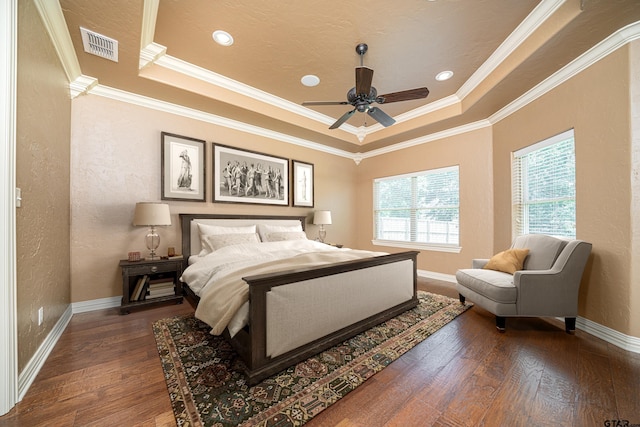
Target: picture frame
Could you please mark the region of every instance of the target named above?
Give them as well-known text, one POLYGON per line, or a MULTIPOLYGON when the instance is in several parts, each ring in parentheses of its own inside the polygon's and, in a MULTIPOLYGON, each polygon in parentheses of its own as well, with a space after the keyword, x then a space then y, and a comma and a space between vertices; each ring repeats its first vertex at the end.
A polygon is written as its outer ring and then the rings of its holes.
POLYGON ((168 200, 202 202, 206 202, 206 141, 161 131, 161 200, 168 200))
POLYGON ((241 149, 213 143, 213 202, 232 203, 244 203, 289 206, 289 159, 269 155, 259 152, 241 149))
POLYGON ((314 207, 314 164, 296 160, 292 160, 291 163, 292 177, 291 184, 292 192, 291 196, 292 202, 292 206, 297 207, 314 207))

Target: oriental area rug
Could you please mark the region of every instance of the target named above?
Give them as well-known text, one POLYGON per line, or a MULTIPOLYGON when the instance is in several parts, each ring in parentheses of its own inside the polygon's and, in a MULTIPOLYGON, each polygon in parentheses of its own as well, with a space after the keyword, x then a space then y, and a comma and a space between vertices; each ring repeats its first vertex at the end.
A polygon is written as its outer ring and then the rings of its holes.
POLYGON ((461 305, 459 300, 418 290, 419 305, 342 343, 285 370, 250 388, 243 372, 243 363, 232 348, 223 338, 209 334, 209 327, 191 315, 163 319, 154 323, 153 329, 177 425, 186 427, 271 426, 300 426, 347 394, 467 309, 471 304, 461 305))

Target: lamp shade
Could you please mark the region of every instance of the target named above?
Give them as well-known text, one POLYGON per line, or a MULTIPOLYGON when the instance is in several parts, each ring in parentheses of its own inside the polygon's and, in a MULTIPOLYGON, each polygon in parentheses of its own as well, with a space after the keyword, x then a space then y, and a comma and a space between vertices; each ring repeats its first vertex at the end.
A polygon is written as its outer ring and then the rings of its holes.
POLYGON ((314 214, 314 222, 312 222, 316 225, 328 225, 332 224, 331 213, 330 211, 316 211, 314 214))
POLYGON ((171 225, 171 220, 169 206, 168 204, 152 202, 140 202, 136 204, 133 222, 133 226, 166 226, 171 225))

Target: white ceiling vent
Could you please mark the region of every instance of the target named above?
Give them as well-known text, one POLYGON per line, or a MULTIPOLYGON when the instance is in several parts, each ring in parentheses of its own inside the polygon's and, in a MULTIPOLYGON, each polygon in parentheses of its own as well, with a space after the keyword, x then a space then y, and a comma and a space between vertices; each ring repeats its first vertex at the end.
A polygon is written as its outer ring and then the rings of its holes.
POLYGON ((80 27, 84 48, 85 52, 111 60, 118 63, 118 40, 113 39, 80 27))

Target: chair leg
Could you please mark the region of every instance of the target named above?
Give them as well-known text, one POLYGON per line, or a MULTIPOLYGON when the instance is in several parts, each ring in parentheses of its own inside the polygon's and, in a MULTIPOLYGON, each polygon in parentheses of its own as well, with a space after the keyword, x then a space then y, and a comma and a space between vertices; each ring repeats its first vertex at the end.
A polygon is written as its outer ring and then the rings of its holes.
POLYGON ((574 317, 566 317, 565 320, 565 327, 566 333, 570 334, 574 334, 576 329, 576 318, 574 317))
POLYGON ((465 304, 465 300, 466 300, 464 296, 461 294, 459 294, 459 300, 461 304, 465 304))
POLYGON ((496 326, 498 330, 500 333, 504 333, 506 329, 506 317, 496 316, 496 326))

